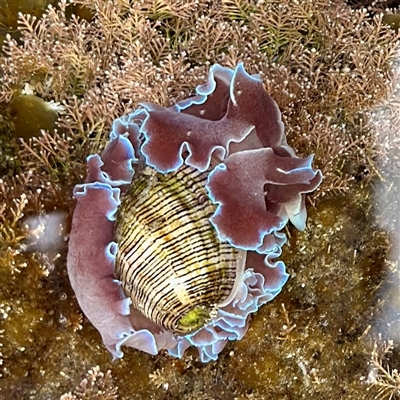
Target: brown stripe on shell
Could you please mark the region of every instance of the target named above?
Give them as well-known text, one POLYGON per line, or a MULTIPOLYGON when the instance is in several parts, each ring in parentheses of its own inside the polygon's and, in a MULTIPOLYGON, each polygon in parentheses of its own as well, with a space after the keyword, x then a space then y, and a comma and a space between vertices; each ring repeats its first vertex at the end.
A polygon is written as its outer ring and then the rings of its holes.
POLYGON ((217 207, 210 200, 205 188, 208 172, 201 173, 187 165, 175 172, 167 174, 161 174, 149 167, 140 172, 123 198, 117 215, 115 231, 115 240, 118 244, 115 269, 116 278, 121 280, 124 293, 132 299, 132 306, 158 325, 176 334, 186 334, 200 328, 215 315, 217 306, 224 304, 232 297, 241 278, 244 262, 244 253, 219 240, 216 232, 209 219, 217 207))

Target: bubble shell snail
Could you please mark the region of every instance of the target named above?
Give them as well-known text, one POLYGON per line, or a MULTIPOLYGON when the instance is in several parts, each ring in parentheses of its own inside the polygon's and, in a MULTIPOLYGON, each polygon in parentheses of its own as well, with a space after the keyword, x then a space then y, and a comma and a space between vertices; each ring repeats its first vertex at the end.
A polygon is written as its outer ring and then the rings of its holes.
POLYGON ((249 315, 278 294, 288 278, 283 262, 276 261, 287 238, 281 231, 289 220, 299 229, 304 229, 306 220, 305 195, 321 184, 321 172, 312 169, 312 156, 300 160, 286 142, 278 106, 264 90, 260 77, 246 73, 240 63, 234 70, 217 65, 211 66, 207 83, 196 88, 196 95, 167 108, 144 102, 139 109, 114 121, 108 145, 102 155, 92 155, 87 158, 88 173, 85 183, 75 186, 74 193, 77 202, 73 217, 67 264, 70 281, 82 310, 101 334, 104 344, 115 357, 122 357, 121 345, 133 347, 154 355, 163 348, 179 358, 189 346, 196 346, 203 362, 215 360, 228 341, 241 339, 248 329, 249 315))

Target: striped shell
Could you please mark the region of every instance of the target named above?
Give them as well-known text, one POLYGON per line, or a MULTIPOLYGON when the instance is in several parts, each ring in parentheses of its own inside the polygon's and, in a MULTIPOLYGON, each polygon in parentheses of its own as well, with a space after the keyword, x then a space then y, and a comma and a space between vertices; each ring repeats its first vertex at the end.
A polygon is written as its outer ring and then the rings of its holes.
POLYGON ((182 335, 195 331, 204 325, 216 315, 217 308, 229 304, 241 279, 245 257, 244 253, 220 241, 214 228, 208 219, 215 211, 216 207, 210 200, 205 188, 208 172, 202 173, 185 165, 176 172, 165 174, 158 173, 148 166, 133 180, 131 186, 122 199, 115 224, 115 240, 118 245, 115 264, 115 277, 122 282, 122 287, 126 295, 131 298, 133 307, 159 326, 175 334, 182 335))

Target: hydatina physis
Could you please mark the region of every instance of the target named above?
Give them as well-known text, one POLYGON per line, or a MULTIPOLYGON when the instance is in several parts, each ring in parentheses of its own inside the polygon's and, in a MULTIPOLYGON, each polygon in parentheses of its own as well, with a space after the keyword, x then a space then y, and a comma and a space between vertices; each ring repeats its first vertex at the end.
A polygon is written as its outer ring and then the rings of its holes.
POLYGON ((215 360, 229 340, 241 340, 249 326, 250 315, 277 296, 288 279, 284 263, 278 260, 287 237, 282 231, 289 219, 297 229, 305 229, 306 217, 305 196, 321 183, 321 172, 312 168, 313 156, 299 158, 287 143, 278 106, 266 92, 260 76, 248 74, 241 63, 234 70, 218 65, 211 66, 206 84, 196 87, 196 95, 168 107, 143 102, 137 110, 114 120, 108 144, 103 153, 90 155, 87 159, 88 173, 84 183, 75 186, 74 195, 77 201, 73 216, 67 261, 68 275, 80 306, 87 317, 98 330, 107 349, 116 357, 123 357, 121 346, 133 347, 154 355, 165 348, 172 356, 181 357, 189 346, 197 347, 202 362, 215 360))
POLYGON ((133 179, 129 189, 123 196, 115 221, 114 239, 118 246, 115 261, 115 276, 120 282, 126 296, 132 300, 132 306, 160 327, 177 335, 185 335, 199 329, 216 316, 218 308, 228 305, 235 295, 243 274, 246 252, 221 241, 210 219, 217 207, 210 199, 206 190, 206 183, 209 171, 200 172, 189 166, 185 166, 174 172, 163 174, 150 167, 142 168, 133 179))

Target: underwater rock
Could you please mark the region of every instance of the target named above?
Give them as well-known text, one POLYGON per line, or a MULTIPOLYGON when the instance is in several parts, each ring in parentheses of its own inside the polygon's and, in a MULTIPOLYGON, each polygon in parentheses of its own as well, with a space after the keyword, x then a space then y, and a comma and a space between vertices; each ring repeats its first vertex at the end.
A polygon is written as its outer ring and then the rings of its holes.
POLYGON ((382 17, 382 21, 387 24, 391 26, 395 31, 397 31, 399 30, 400 22, 400 15, 396 14, 387 13, 382 17))
MULTIPOLYGON (((212 66, 206 83, 196 88, 197 95, 167 108, 145 102, 135 111, 114 121, 109 143, 102 155, 92 155, 87 158, 88 173, 85 183, 76 185, 74 193, 77 202, 73 217, 67 264, 70 281, 83 312, 102 335, 103 342, 115 357, 122 357, 121 345, 129 346, 154 354, 163 349, 168 349, 170 354, 180 357, 189 346, 196 346, 203 362, 215 360, 228 341, 241 339, 248 329, 249 315, 278 294, 288 278, 283 262, 276 260, 287 237, 280 231, 289 220, 299 229, 304 229, 306 219, 305 194, 314 190, 321 183, 321 173, 312 169, 312 156, 300 160, 287 144, 278 106, 265 91, 260 77, 246 73, 241 63, 233 70, 217 65, 212 66), (203 303, 204 292, 222 287, 224 280, 209 271, 221 260, 219 247, 237 255, 234 284, 230 283, 228 295, 221 294, 222 303, 218 306, 214 297, 203 303), (195 328, 184 334, 161 322, 150 309, 157 301, 170 311, 184 309, 189 312, 189 323, 196 321, 195 328), (207 235, 198 235, 196 221, 201 219, 207 235), (203 204, 210 205, 209 218, 198 212, 203 204), (198 310, 209 310, 198 326, 198 310), (162 301, 165 293, 173 293, 172 300, 162 301), (189 171, 194 171, 193 177, 181 176, 189 171), (195 230, 191 235, 187 230, 186 223, 195 230), (178 242, 180 246, 176 253, 171 250, 178 242), (158 180, 164 180, 166 185, 158 187, 158 180), (144 216, 140 226, 136 224, 144 216), (179 215, 185 220, 179 223, 179 215), (200 254, 207 258, 196 258, 200 254)), ((221 264, 222 273, 231 274, 231 267, 221 264)))
POLYGON ((20 32, 17 30, 18 24, 18 17, 19 13, 32 15, 40 18, 44 11, 50 4, 55 5, 59 2, 56 0, 21 0, 17 1, 11 0, 0 0, 0 47, 8 32, 10 34, 14 37, 19 37, 20 32))
POLYGON ((9 105, 9 111, 14 127, 13 133, 15 137, 20 137, 27 140, 33 137, 39 136, 41 130, 52 131, 56 128, 56 122, 58 118, 57 112, 45 101, 39 97, 31 94, 26 95, 20 95, 12 100, 9 105))

